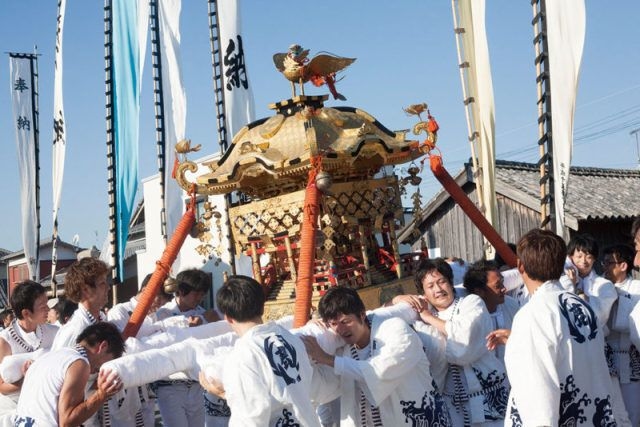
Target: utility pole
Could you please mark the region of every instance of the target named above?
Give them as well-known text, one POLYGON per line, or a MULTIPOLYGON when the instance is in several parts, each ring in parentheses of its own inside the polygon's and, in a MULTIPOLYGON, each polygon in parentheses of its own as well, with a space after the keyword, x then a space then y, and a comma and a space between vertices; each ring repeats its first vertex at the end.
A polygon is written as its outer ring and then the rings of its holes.
POLYGON ((630 132, 630 136, 634 136, 635 135, 637 154, 637 159, 638 163, 637 168, 640 169, 640 142, 638 134, 639 134, 640 130, 640 128, 636 128, 630 132))

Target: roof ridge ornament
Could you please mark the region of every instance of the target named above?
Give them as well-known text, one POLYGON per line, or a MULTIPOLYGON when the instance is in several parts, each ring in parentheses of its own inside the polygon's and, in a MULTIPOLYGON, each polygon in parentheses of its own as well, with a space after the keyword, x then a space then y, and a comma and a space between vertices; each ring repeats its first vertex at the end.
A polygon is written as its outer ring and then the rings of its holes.
POLYGON ((273 60, 276 67, 291 83, 292 93, 292 97, 296 98, 296 89, 295 84, 298 83, 301 95, 305 96, 304 89, 304 83, 310 81, 316 86, 321 86, 326 84, 334 99, 347 100, 342 94, 338 93, 335 87, 336 79, 336 74, 352 64, 357 58, 352 58, 342 57, 327 53, 322 53, 309 59, 309 49, 303 49, 299 44, 294 44, 289 47, 288 52, 274 54, 273 60))

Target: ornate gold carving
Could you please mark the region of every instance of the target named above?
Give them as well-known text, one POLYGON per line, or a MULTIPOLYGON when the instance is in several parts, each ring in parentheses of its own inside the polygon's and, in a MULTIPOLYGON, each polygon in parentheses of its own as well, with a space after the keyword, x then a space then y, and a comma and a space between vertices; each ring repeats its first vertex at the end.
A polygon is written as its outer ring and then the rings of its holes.
POLYGON ((261 137, 265 139, 269 139, 274 137, 277 134, 285 120, 285 116, 281 114, 277 114, 269 118, 266 122, 262 124, 259 129, 261 137))

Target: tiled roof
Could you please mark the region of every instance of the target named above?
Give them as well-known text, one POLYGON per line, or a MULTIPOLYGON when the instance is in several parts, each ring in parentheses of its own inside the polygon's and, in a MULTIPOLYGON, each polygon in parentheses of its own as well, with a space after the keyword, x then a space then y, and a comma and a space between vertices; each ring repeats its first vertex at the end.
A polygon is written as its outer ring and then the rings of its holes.
MULTIPOLYGON (((640 170, 610 169, 572 166, 570 170, 569 188, 565 210, 565 220, 570 228, 577 229, 579 220, 596 219, 626 219, 640 215, 640 170)), ((496 192, 539 212, 540 206, 540 172, 537 164, 499 160, 496 160, 495 174, 496 178, 496 192)), ((450 196, 443 188, 423 206, 422 222, 441 206, 450 196)), ((466 163, 465 168, 453 177, 458 185, 462 186, 468 182, 473 182, 473 175, 471 171, 471 163, 466 163)), ((414 218, 398 234, 399 241, 404 242, 411 240, 411 236, 415 236, 416 223, 414 218)))
POLYGON ((131 241, 133 240, 128 240, 125 250, 124 259, 126 259, 134 255, 137 251, 141 250, 146 249, 146 240, 147 239, 143 238, 142 239, 131 241))
MULTIPOLYGON (((586 167, 571 167, 567 200, 565 208, 567 214, 572 216, 579 220, 589 219, 622 218, 630 218, 640 214, 640 171, 636 170, 610 169, 586 167)), ((528 197, 533 198, 538 203, 540 191, 539 186, 540 173, 538 168, 535 164, 497 160, 495 172, 497 184, 501 183, 521 192, 528 197)))

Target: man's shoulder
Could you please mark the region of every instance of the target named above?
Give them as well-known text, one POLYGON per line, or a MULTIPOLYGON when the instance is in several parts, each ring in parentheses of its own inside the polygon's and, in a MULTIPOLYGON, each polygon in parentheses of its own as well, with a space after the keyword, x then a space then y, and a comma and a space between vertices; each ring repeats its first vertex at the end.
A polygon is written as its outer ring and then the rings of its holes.
POLYGON ((375 316, 373 317, 372 328, 374 329, 378 329, 385 332, 392 331, 396 331, 400 332, 412 330, 411 326, 407 322, 401 318, 397 317, 391 317, 379 318, 377 321, 375 316))

